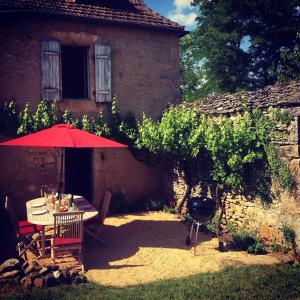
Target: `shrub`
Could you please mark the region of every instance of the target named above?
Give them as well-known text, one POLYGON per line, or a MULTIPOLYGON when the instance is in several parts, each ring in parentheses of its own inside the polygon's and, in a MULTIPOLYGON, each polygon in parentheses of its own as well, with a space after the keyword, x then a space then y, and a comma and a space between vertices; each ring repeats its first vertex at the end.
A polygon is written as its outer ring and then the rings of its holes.
POLYGON ((249 247, 255 245, 258 240, 256 234, 243 229, 242 230, 238 230, 232 233, 234 247, 235 247, 242 250, 248 250, 249 247))
POLYGON ((259 239, 256 233, 245 230, 244 229, 240 230, 233 229, 232 233, 233 241, 232 243, 234 248, 240 249, 241 250, 248 251, 248 253, 255 254, 265 254, 266 250, 263 244, 259 239))
POLYGON ((258 241, 256 241, 254 245, 248 247, 247 252, 248 250, 248 253, 257 255, 258 254, 265 254, 266 252, 264 245, 262 243, 258 241))
POLYGON ((207 227, 208 231, 212 233, 217 233, 218 229, 218 225, 220 216, 220 213, 218 213, 208 222, 207 227))
POLYGON ((296 238, 295 231, 293 229, 286 225, 283 225, 280 229, 283 235, 283 238, 286 243, 290 246, 295 242, 295 236, 296 238))
POLYGON ((297 256, 299 255, 297 251, 296 236, 296 234, 294 230, 290 227, 286 225, 283 225, 280 229, 283 235, 283 238, 285 242, 287 245, 287 247, 285 247, 285 251, 286 253, 290 250, 292 250, 294 255, 297 256))

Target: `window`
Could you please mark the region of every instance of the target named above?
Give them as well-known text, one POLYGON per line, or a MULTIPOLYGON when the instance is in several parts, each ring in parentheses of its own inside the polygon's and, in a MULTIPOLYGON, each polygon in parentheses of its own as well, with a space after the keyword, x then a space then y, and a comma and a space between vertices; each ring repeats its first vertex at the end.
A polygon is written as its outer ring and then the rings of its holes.
POLYGON ((62 88, 62 98, 67 99, 88 99, 88 72, 87 67, 88 47, 62 45, 61 48, 62 88))
MULTIPOLYGON (((49 101, 67 99, 87 99, 94 96, 89 94, 88 71, 88 57, 90 47, 61 45, 59 41, 47 38, 41 41, 41 98, 49 101)), ((95 86, 90 87, 94 90, 95 102, 99 103, 112 102, 112 94, 111 83, 112 79, 111 70, 111 62, 112 58, 110 45, 102 44, 95 44, 95 58, 94 62, 95 74, 95 86)))

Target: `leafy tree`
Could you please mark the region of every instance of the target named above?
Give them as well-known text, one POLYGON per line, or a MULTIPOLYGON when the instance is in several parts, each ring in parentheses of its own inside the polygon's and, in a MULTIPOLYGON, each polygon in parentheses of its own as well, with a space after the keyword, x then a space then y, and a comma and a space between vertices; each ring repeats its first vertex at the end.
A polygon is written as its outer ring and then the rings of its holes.
POLYGON ((196 158, 200 153, 204 153, 204 143, 203 134, 205 122, 198 121, 202 119, 206 119, 206 117, 200 114, 197 109, 184 105, 180 107, 172 106, 163 114, 161 121, 156 122, 144 115, 143 120, 139 127, 139 138, 137 142, 138 147, 145 147, 150 151, 158 155, 161 155, 171 160, 173 166, 178 168, 180 172, 182 172, 186 187, 185 193, 182 199, 178 202, 177 207, 178 211, 180 212, 185 201, 190 195, 193 181, 194 173, 197 169, 196 158))
MULTIPOLYGON (((183 86, 188 85, 192 79, 198 82, 192 82, 193 86, 201 86, 194 91, 196 95, 202 85, 210 87, 206 92, 233 92, 243 89, 253 89, 275 83, 278 79, 278 70, 284 68, 287 62, 282 51, 293 51, 294 47, 299 47, 299 41, 296 33, 300 31, 300 19, 299 2, 295 0, 280 1, 276 0, 260 0, 256 1, 246 0, 237 1, 233 0, 224 1, 210 0, 194 0, 193 5, 199 8, 198 25, 197 29, 192 33, 191 38, 187 38, 183 43, 182 63, 192 67, 192 71, 188 72, 189 77, 183 71, 183 86), (194 76, 195 71, 206 75, 203 83, 203 76, 194 76), (184 58, 192 52, 191 59, 184 58), (201 68, 194 67, 201 64, 201 68)), ((299 73, 296 67, 293 71, 299 73)))
POLYGON ((300 80, 300 48, 297 47, 293 50, 285 49, 281 51, 281 56, 283 63, 281 67, 279 68, 278 73, 278 78, 280 82, 284 82, 292 80, 300 80))
POLYGON ((181 87, 183 99, 185 101, 194 101, 209 94, 217 92, 218 90, 216 82, 212 80, 210 81, 207 80, 207 71, 204 65, 204 61, 199 53, 199 49, 198 45, 196 41, 197 37, 195 32, 191 32, 180 40, 180 56, 181 78, 181 87))

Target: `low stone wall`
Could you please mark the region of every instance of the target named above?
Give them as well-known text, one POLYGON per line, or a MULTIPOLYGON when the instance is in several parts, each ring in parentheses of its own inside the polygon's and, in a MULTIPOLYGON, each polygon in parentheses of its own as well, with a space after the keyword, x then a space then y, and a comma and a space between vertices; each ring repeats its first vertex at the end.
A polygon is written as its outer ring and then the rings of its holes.
POLYGON ((300 213, 299 204, 287 193, 281 193, 279 198, 277 198, 270 206, 263 205, 259 199, 253 202, 248 200, 242 196, 237 196, 235 197, 228 195, 227 201, 226 212, 227 221, 239 228, 243 228, 248 230, 257 232, 262 239, 270 246, 274 243, 284 245, 283 237, 280 229, 284 224, 295 230, 297 238, 297 244, 300 245, 299 241, 300 233, 300 213))
MULTIPOLYGON (((270 107, 283 109, 288 111, 293 117, 293 119, 288 127, 284 126, 276 128, 278 135, 274 141, 278 146, 278 150, 280 155, 283 160, 289 167, 296 183, 296 189, 291 193, 284 191, 279 187, 274 185, 272 192, 274 200, 269 206, 263 205, 258 198, 254 201, 242 196, 236 196, 228 195, 226 211, 227 221, 238 227, 257 232, 263 239, 269 243, 282 243, 282 234, 279 228, 285 225, 290 227, 296 232, 296 242, 300 247, 300 167, 299 144, 299 127, 300 105, 300 81, 282 84, 266 87, 265 89, 254 92, 242 92, 234 94, 229 94, 210 96, 201 100, 194 104, 199 110, 216 116, 229 115, 233 115, 241 111, 244 105, 250 108, 259 108, 267 111, 270 107)), ((175 174, 172 184, 172 188, 175 197, 179 199, 183 195, 185 187, 177 171, 175 174)), ((200 186, 196 184, 191 195, 198 195, 201 191, 200 186)))

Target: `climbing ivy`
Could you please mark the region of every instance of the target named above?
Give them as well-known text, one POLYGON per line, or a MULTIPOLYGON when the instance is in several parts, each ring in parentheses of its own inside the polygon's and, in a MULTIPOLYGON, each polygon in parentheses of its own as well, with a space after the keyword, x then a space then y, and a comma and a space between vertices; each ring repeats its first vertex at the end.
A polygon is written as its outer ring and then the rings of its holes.
POLYGON ((123 119, 116 98, 112 102, 109 117, 106 123, 102 112, 100 112, 96 119, 85 115, 80 118, 73 118, 72 114, 67 108, 61 116, 56 109, 56 102, 41 101, 34 112, 28 102, 19 113, 14 101, 6 102, 0 109, 0 115, 1 129, 3 133, 13 135, 24 135, 50 126, 59 122, 71 124, 76 127, 103 136, 110 137, 127 144, 137 159, 153 164, 158 162, 157 157, 167 156, 178 167, 183 171, 187 186, 186 199, 189 195, 195 176, 218 189, 219 194, 223 196, 225 192, 246 192, 251 195, 259 195, 266 200, 270 194, 270 187, 272 177, 278 181, 283 187, 291 191, 294 185, 292 176, 288 168, 278 155, 276 146, 273 142, 277 126, 288 126, 292 120, 292 116, 288 112, 278 109, 270 110, 267 114, 260 110, 246 111, 233 117, 226 116, 220 117, 214 117, 199 112, 195 107, 184 104, 180 106, 172 106, 166 110, 159 121, 155 121, 144 115, 142 122, 138 123, 133 113, 129 112, 123 119))
POLYGON ((95 134, 99 136, 105 136, 107 137, 111 135, 111 131, 108 125, 104 120, 104 117, 103 112, 99 112, 99 113, 94 125, 95 130, 95 134))
POLYGON ((83 115, 81 123, 82 123, 82 130, 92 133, 94 132, 94 120, 90 118, 86 115, 83 115))
POLYGON ((19 126, 17 130, 17 134, 20 135, 25 135, 34 132, 34 128, 35 128, 33 112, 32 111, 29 103, 26 103, 24 110, 21 111, 19 115, 19 126))
POLYGON ((38 131, 42 129, 47 128, 57 123, 57 121, 56 102, 51 102, 43 100, 41 100, 37 106, 37 108, 34 114, 33 115, 33 127, 34 131, 38 131))

